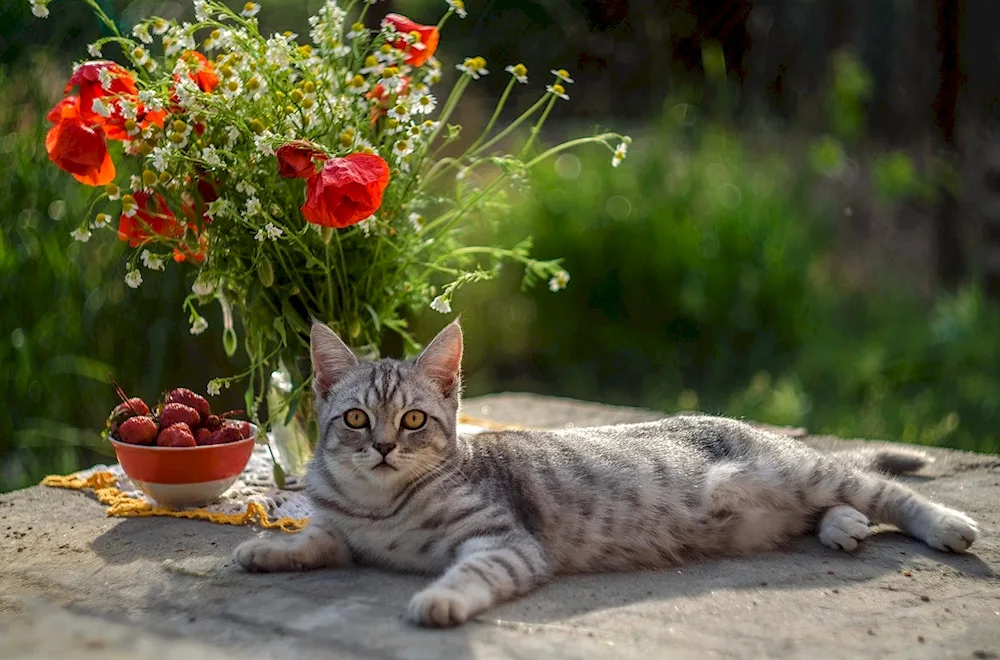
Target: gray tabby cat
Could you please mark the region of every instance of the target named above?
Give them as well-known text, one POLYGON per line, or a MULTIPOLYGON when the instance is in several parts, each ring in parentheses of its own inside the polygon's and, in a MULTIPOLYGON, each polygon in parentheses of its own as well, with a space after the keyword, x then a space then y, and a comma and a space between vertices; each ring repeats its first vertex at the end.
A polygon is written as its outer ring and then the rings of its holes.
POLYGON ((978 535, 976 523, 961 512, 936 504, 877 472, 902 473, 921 468, 927 460, 923 454, 901 448, 823 455, 792 439, 768 433, 736 420, 704 416, 680 416, 649 423, 553 431, 538 430, 485 432, 466 437, 456 434, 463 335, 457 322, 446 327, 416 360, 361 362, 326 325, 314 324, 311 337, 314 388, 321 434, 305 483, 316 512, 308 529, 290 539, 253 539, 236 548, 235 561, 249 571, 295 571, 362 564, 441 576, 410 600, 408 618, 427 626, 455 626, 503 601, 527 594, 556 574, 664 568, 688 559, 766 550, 813 528, 825 545, 851 551, 869 534, 869 520, 891 523, 940 551, 965 551, 978 535))

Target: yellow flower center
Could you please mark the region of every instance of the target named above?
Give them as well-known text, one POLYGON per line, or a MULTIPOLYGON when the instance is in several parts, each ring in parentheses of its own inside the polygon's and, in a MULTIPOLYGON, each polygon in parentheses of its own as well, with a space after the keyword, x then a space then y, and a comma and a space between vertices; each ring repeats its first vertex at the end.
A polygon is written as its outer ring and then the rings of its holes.
POLYGON ((556 94, 563 94, 565 93, 565 89, 562 85, 557 83, 552 86, 552 91, 556 94))
POLYGON ((311 54, 312 50, 311 46, 307 44, 303 44, 305 45, 300 46, 297 50, 302 56, 307 57, 311 54))
POLYGON ((158 176, 160 184, 165 184, 169 182, 172 176, 167 172, 165 171, 160 173, 159 178, 158 176))
POLYGON ((515 76, 519 77, 523 77, 527 75, 527 69, 525 65, 521 64, 518 64, 513 67, 513 72, 515 76))
POLYGON ((244 11, 249 12, 253 11, 256 7, 256 4, 253 2, 248 2, 244 4, 243 9, 244 11))
POLYGON ((258 119, 253 119, 250 123, 250 127, 253 132, 257 134, 262 133, 265 129, 264 124, 258 119))
POLYGON ((172 124, 172 128, 177 132, 183 132, 186 130, 187 126, 184 121, 177 119, 172 124))
POLYGON ((404 115, 408 112, 405 106, 401 104, 398 104, 395 108, 395 112, 400 115, 404 115))
POLYGON ((137 151, 139 155, 143 157, 147 156, 152 153, 154 146, 148 142, 143 142, 138 146, 137 151))
POLYGON ((128 211, 136 207, 136 200, 131 194, 127 194, 122 197, 122 206, 124 211, 128 211))
POLYGON ((103 213, 98 213, 95 218, 95 222, 99 225, 103 225, 109 222, 110 218, 107 214, 103 213))
POLYGON ((357 74, 350 80, 350 85, 354 87, 359 89, 363 87, 365 82, 363 77, 359 74, 357 74))
POLYGON ((342 147, 346 148, 350 146, 353 142, 354 136, 352 132, 348 131, 344 131, 339 137, 339 141, 342 147))
POLYGON ((214 29, 210 34, 211 39, 216 40, 218 40, 221 36, 221 31, 218 29, 214 29))
POLYGON ((308 109, 312 108, 315 103, 311 97, 307 97, 302 100, 301 104, 303 108, 308 109))
POLYGON ((175 144, 179 144, 183 142, 184 138, 181 134, 177 133, 171 134, 169 139, 175 144))
POLYGON ((146 187, 150 187, 154 185, 157 181, 157 177, 156 173, 151 170, 146 169, 142 173, 142 179, 143 183, 146 187))
POLYGON ((394 66, 390 66, 385 69, 383 74, 386 78, 395 76, 399 73, 399 69, 394 66))
POLYGON ((362 32, 366 29, 364 24, 360 22, 357 22, 352 25, 352 31, 358 33, 362 32))
POLYGON ((418 99, 418 103, 423 106, 425 106, 430 105, 431 101, 431 99, 427 96, 422 96, 418 99))
POLYGON ((310 94, 314 92, 316 88, 314 83, 311 81, 307 81, 303 83, 302 88, 306 94, 310 94))
POLYGON ((298 103, 302 101, 304 97, 303 93, 297 89, 293 89, 290 93, 290 97, 294 103, 298 103))
POLYGON ((115 183, 110 183, 105 186, 105 190, 107 194, 111 197, 117 196, 120 191, 119 187, 115 183))
POLYGON ((220 72, 224 78, 229 78, 234 75, 234 71, 228 64, 221 67, 220 72))
POLYGON ((246 84, 249 91, 255 91, 259 89, 261 85, 259 80, 255 77, 251 77, 246 84))
POLYGON ((393 118, 389 118, 386 123, 389 128, 394 128, 398 125, 398 121, 397 120, 393 118))
POLYGON ((478 56, 473 59, 475 69, 480 70, 484 69, 486 66, 486 61, 482 56, 478 56))
POLYGON ((392 52, 392 46, 388 44, 383 44, 380 49, 383 54, 388 54, 392 52))
POLYGON ((232 92, 234 92, 238 91, 239 87, 239 83, 235 80, 230 80, 227 84, 228 89, 232 92))
POLYGON ((414 30, 414 31, 409 32, 409 36, 414 43, 421 42, 421 35, 418 31, 414 30))
POLYGON ((452 0, 452 6, 456 11, 459 10, 464 9, 465 7, 463 0, 452 0))
POLYGON ((569 78, 569 72, 564 69, 560 69, 556 72, 559 77, 564 78, 569 78))
POLYGON ((127 132, 131 133, 135 131, 137 127, 136 121, 129 119, 124 122, 124 127, 127 132))
POLYGON ((374 67, 378 65, 378 59, 373 55, 368 55, 364 61, 365 68, 370 68, 374 67))

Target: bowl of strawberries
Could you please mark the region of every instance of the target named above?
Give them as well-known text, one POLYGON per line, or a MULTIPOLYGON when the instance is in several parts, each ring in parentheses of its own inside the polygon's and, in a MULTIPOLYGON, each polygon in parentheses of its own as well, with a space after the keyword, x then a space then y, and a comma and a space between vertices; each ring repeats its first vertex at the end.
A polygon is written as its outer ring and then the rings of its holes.
POLYGON ((227 412, 221 415, 214 414, 206 398, 187 388, 177 388, 168 392, 153 411, 140 397, 127 397, 119 390, 123 402, 112 411, 108 419, 108 437, 124 472, 135 485, 160 505, 175 508, 203 506, 217 500, 236 480, 246 467, 254 447, 256 428, 247 421, 230 419, 227 412))

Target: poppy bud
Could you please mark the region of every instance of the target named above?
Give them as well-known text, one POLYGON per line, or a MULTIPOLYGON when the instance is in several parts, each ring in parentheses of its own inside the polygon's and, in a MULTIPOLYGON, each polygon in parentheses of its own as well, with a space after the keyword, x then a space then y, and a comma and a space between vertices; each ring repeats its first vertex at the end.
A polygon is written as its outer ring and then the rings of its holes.
POLYGON ((264 287, 269 288, 274 284, 274 273, 272 264, 270 260, 266 255, 262 255, 258 263, 258 275, 260 280, 264 287))

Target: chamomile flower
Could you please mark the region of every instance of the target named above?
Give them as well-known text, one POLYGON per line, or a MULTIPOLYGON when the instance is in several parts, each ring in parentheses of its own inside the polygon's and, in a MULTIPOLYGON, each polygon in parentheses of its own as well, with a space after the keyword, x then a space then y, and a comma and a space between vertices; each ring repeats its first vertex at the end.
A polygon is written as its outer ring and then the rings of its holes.
POLYGON ((443 295, 441 295, 434 298, 430 304, 430 308, 435 311, 442 314, 449 314, 452 310, 450 300, 446 299, 443 295))
MULTIPOLYGON (((256 196, 252 196, 246 201, 245 208, 245 214, 248 216, 254 216, 263 212, 262 204, 256 196)), ((264 240, 261 238, 254 237, 258 240, 264 240)), ((259 231, 257 235, 261 235, 259 231)))
POLYGON ((91 224, 91 228, 96 229, 100 229, 105 227, 110 224, 110 215, 103 213, 97 213, 94 220, 91 224))
POLYGON ((108 196, 108 200, 116 200, 120 199, 121 195, 121 189, 116 183, 110 183, 105 186, 105 191, 108 196))
POLYGON ((132 35, 144 44, 152 44, 153 38, 150 32, 148 23, 139 23, 134 26, 132 30, 132 35))
POLYGON ((546 91, 564 100, 569 100, 569 96, 565 92, 565 88, 559 83, 554 84, 546 86, 546 91))
POLYGON ((423 228, 425 222, 425 218, 420 214, 415 212, 409 213, 408 219, 415 232, 420 232, 423 228))
POLYGON ((363 22, 356 22, 351 26, 351 30, 346 35, 347 39, 352 40, 359 37, 367 34, 367 29, 363 22))
POLYGON ((404 104, 400 103, 390 109, 387 113, 389 117, 394 119, 401 123, 406 121, 410 118, 409 109, 404 104))
POLYGON ((433 112, 436 107, 436 100, 434 96, 428 92, 422 92, 416 98, 413 104, 413 112, 420 114, 429 114, 433 112))
POLYGON ((471 76, 475 80, 479 79, 480 77, 489 73, 486 68, 486 60, 483 58, 478 56, 473 58, 466 58, 462 64, 455 66, 458 70, 471 76))
POLYGON ((397 158, 402 159, 412 153, 414 149, 412 141, 407 138, 403 138, 396 141, 393 145, 392 152, 397 158))
POLYGON ((254 2, 246 2, 243 7, 240 13, 242 17, 249 18, 255 16, 260 12, 261 6, 254 2))
POLYGON ((346 89, 350 92, 356 94, 362 94, 368 91, 370 85, 362 75, 348 72, 345 78, 346 89))
POLYGON ((558 70, 551 70, 550 72, 559 80, 568 84, 572 84, 575 82, 570 76, 569 72, 563 68, 558 70))
POLYGON ((382 76, 378 81, 388 93, 399 93, 406 84, 406 80, 400 73, 399 68, 392 66, 388 66, 382 72, 382 76))
POLYGON ((102 49, 100 44, 96 43, 92 43, 87 46, 88 53, 91 57, 100 58, 102 54, 102 49))
POLYGON ((626 156, 628 147, 627 143, 623 141, 616 148, 613 155, 612 162, 612 166, 617 168, 622 162, 626 156))
POLYGON ((565 289, 570 279, 570 274, 564 270, 559 272, 549 280, 549 287, 550 291, 555 292, 565 289))
POLYGON ((516 65, 509 65, 505 67, 505 71, 511 74, 519 83, 524 84, 528 83, 527 73, 527 69, 525 65, 519 63, 516 65))
POLYGON ((151 23, 153 34, 158 35, 163 35, 168 31, 170 27, 169 23, 165 20, 161 18, 154 18, 151 23))
POLYGON ((363 66, 360 70, 360 74, 367 75, 375 73, 379 73, 386 67, 373 55, 368 55, 363 62, 363 66))
POLYGON ((446 0, 446 2, 452 11, 461 18, 466 18, 468 14, 465 8, 465 4, 463 0, 446 0))
POLYGON ((203 333, 208 327, 208 323, 206 319, 202 316, 198 316, 192 323, 190 329, 190 333, 193 335, 199 335, 203 333))
POLYGON ((211 16, 208 10, 206 0, 194 0, 193 4, 196 20, 200 22, 211 20, 211 16))
POLYGON ((203 276, 199 276, 192 285, 192 292, 197 296, 202 297, 211 295, 215 289, 215 285, 213 281, 203 276))
POLYGON ((239 96, 243 89, 242 83, 237 76, 233 76, 221 84, 220 87, 227 99, 232 100, 239 96))
POLYGON ((151 270, 160 271, 165 269, 166 259, 163 255, 156 254, 147 249, 144 249, 139 257, 145 267, 151 270))
POLYGON ((71 236, 77 241, 83 242, 87 242, 91 237, 91 233, 87 227, 81 227, 71 232, 71 236))
POLYGON ((422 131, 426 134, 432 133, 437 130, 441 122, 428 119, 423 122, 420 126, 422 131))
POLYGON ((252 75, 246 82, 244 86, 250 99, 255 101, 261 99, 267 90, 267 82, 265 78, 257 75, 252 75))
POLYGON ((49 11, 45 3, 37 0, 32 0, 31 5, 31 10, 33 15, 38 18, 47 18, 49 15, 49 11))
POLYGON ((131 269, 130 267, 124 279, 126 284, 131 288, 136 289, 140 286, 143 280, 142 275, 138 269, 131 269))

